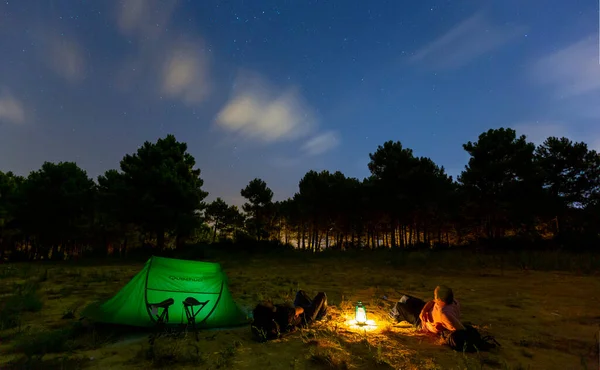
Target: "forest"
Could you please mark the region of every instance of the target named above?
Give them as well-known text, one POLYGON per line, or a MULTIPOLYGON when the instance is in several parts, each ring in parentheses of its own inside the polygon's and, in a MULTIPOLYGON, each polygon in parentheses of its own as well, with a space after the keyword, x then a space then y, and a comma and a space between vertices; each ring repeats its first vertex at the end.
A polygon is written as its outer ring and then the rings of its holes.
POLYGON ((0 260, 11 261, 38 260, 60 260, 90 256, 124 255, 139 248, 161 251, 206 243, 218 243, 244 249, 261 244, 276 248, 292 248, 309 251, 389 248, 394 249, 484 248, 519 249, 547 248, 580 251, 596 248, 600 239, 600 155, 582 142, 574 142, 567 138, 550 137, 538 147, 511 128, 499 128, 482 132, 477 140, 462 145, 470 159, 456 180, 429 158, 416 156, 413 151, 397 141, 385 142, 369 155, 370 176, 362 180, 345 176, 342 172, 309 171, 300 179, 296 194, 290 199, 274 201, 274 194, 263 179, 253 179, 239 193, 247 200, 241 209, 218 198, 208 203, 201 173, 186 144, 169 135, 154 142, 146 142, 135 152, 124 156, 118 169, 110 169, 94 180, 74 162, 46 163, 25 177, 0 171, 0 260))

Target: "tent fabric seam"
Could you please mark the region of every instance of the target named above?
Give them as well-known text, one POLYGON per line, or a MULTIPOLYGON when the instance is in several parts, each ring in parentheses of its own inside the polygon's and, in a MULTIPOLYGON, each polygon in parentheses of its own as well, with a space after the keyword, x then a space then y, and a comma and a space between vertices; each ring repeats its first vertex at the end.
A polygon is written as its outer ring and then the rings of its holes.
POLYGON ((150 270, 155 257, 153 255, 150 260, 150 262, 147 267, 145 281, 144 292, 145 304, 147 313, 153 323, 156 323, 156 321, 152 314, 149 307, 148 296, 148 282, 150 270))
POLYGON ((212 315, 216 308, 217 307, 222 295, 224 284, 223 280, 221 283, 221 288, 217 300, 213 306, 213 307, 209 313, 206 316, 200 323, 201 324, 203 323, 212 315))

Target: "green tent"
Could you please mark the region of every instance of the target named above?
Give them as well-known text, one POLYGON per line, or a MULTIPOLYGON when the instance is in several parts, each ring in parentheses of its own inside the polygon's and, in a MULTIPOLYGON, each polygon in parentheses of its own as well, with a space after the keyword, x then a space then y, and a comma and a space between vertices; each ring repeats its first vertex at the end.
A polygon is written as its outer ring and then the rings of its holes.
POLYGON ((246 315, 241 311, 234 301, 227 287, 227 276, 218 263, 212 263, 157 257, 151 257, 146 263, 141 271, 137 274, 111 299, 98 305, 91 306, 83 312, 83 316, 98 322, 146 327, 155 325, 155 319, 152 314, 152 309, 150 305, 172 298, 174 303, 169 309, 169 324, 180 324, 187 323, 182 302, 190 296, 200 301, 209 301, 196 318, 197 326, 207 328, 223 327, 239 325, 247 323, 246 315))

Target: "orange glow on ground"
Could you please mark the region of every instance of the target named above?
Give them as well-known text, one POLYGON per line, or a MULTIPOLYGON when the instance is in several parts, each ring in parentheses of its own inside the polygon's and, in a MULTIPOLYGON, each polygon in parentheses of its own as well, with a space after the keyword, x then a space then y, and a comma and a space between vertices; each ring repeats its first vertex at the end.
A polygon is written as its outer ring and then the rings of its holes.
POLYGON ((372 319, 367 319, 366 324, 358 324, 355 318, 356 317, 354 313, 350 314, 346 314, 342 315, 344 319, 344 326, 353 331, 368 332, 372 332, 380 328, 376 321, 372 319))
POLYGON ((377 323, 373 320, 369 319, 365 324, 361 325, 360 325, 353 319, 346 321, 346 325, 349 329, 356 330, 371 332, 371 331, 375 331, 378 327, 377 323))

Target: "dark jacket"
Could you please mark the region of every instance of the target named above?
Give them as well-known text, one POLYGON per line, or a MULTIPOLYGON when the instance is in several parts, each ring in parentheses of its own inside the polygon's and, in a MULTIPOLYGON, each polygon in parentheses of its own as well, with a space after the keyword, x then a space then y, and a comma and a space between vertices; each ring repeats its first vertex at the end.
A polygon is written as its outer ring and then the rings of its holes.
POLYGON ((301 317, 295 317, 295 309, 293 306, 286 304, 280 304, 274 305, 270 303, 263 303, 256 306, 253 312, 253 322, 251 326, 252 332, 257 340, 261 341, 275 339, 286 333, 293 331, 295 328, 301 324, 301 317))
POLYGON ((301 324, 301 317, 295 315, 296 310, 294 306, 287 304, 279 304, 275 305, 275 309, 276 307, 275 316, 275 320, 279 326, 281 334, 292 331, 301 324))

